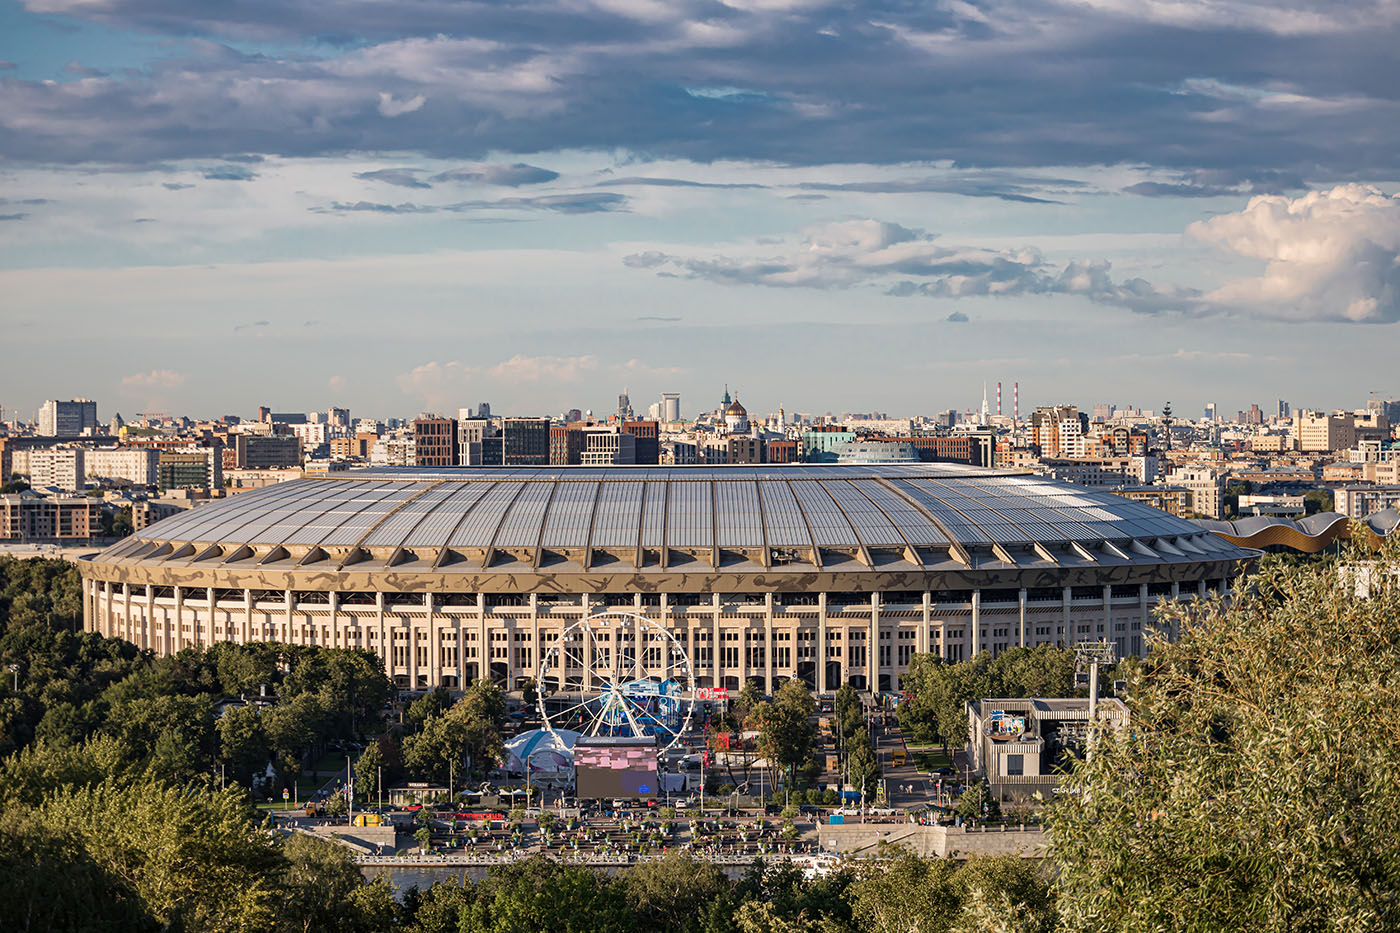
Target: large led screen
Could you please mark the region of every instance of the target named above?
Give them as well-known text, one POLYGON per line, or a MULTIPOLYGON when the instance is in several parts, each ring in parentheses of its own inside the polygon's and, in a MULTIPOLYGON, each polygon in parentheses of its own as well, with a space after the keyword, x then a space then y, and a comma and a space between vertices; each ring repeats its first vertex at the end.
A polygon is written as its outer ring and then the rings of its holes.
POLYGON ((655 745, 630 743, 587 744, 587 740, 581 738, 574 750, 576 793, 579 798, 654 798, 659 792, 657 753, 655 745))

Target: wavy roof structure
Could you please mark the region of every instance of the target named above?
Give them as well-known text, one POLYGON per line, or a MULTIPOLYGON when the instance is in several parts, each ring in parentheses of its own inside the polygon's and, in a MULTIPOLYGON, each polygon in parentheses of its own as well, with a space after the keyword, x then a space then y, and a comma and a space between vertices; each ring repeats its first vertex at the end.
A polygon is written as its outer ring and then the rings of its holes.
MULTIPOLYGON (((1296 519, 1268 516, 1247 517, 1233 521, 1198 520, 1197 525, 1240 547, 1256 549, 1280 546, 1306 553, 1318 553, 1339 540, 1349 540, 1352 536, 1353 521, 1346 516, 1336 512, 1323 512, 1296 519)), ((1360 523, 1367 531, 1367 546, 1375 547, 1400 524, 1400 512, 1392 508, 1372 514, 1360 523)))

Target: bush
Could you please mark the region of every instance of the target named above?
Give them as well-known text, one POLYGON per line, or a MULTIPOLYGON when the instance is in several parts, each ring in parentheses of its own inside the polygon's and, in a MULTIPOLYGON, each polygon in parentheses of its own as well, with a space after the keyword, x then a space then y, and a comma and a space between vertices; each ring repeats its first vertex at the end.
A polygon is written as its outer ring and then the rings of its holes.
POLYGON ((829 787, 821 794, 821 804, 828 806, 835 806, 839 804, 840 800, 839 794, 835 788, 829 787))
POLYGON ((822 802, 823 796, 821 791, 814 787, 808 788, 805 794, 805 800, 810 805, 817 805, 822 802))

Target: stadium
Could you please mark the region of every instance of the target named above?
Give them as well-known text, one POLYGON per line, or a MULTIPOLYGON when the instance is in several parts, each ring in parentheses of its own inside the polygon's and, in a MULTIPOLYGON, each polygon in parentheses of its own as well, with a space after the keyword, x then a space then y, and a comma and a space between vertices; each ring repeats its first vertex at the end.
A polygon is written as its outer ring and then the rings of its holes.
POLYGON ((608 612, 649 622, 595 634, 589 644, 606 661, 610 638, 627 639, 645 676, 665 680, 673 653, 653 641, 681 647, 696 688, 737 688, 753 677, 767 691, 794 677, 825 693, 848 681, 861 690, 897 690, 914 652, 933 652, 954 661, 1015 646, 1108 640, 1123 654, 1141 654, 1156 603, 1221 591, 1259 555, 1189 522, 1121 497, 1009 471, 931 463, 811 466, 483 468, 389 468, 281 483, 167 518, 83 562, 85 627, 162 654, 231 640, 363 648, 380 655, 389 674, 402 688, 459 687, 485 675, 514 690, 531 680, 564 631, 608 612))

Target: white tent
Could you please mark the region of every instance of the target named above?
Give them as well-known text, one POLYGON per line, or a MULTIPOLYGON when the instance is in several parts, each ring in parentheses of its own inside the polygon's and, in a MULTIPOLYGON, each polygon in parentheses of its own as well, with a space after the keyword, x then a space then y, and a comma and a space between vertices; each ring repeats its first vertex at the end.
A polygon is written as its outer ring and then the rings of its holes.
POLYGON ((552 731, 542 730, 531 730, 520 734, 506 744, 505 769, 510 774, 524 774, 527 760, 532 773, 568 771, 573 765, 573 748, 581 733, 568 730, 557 729, 552 731))

